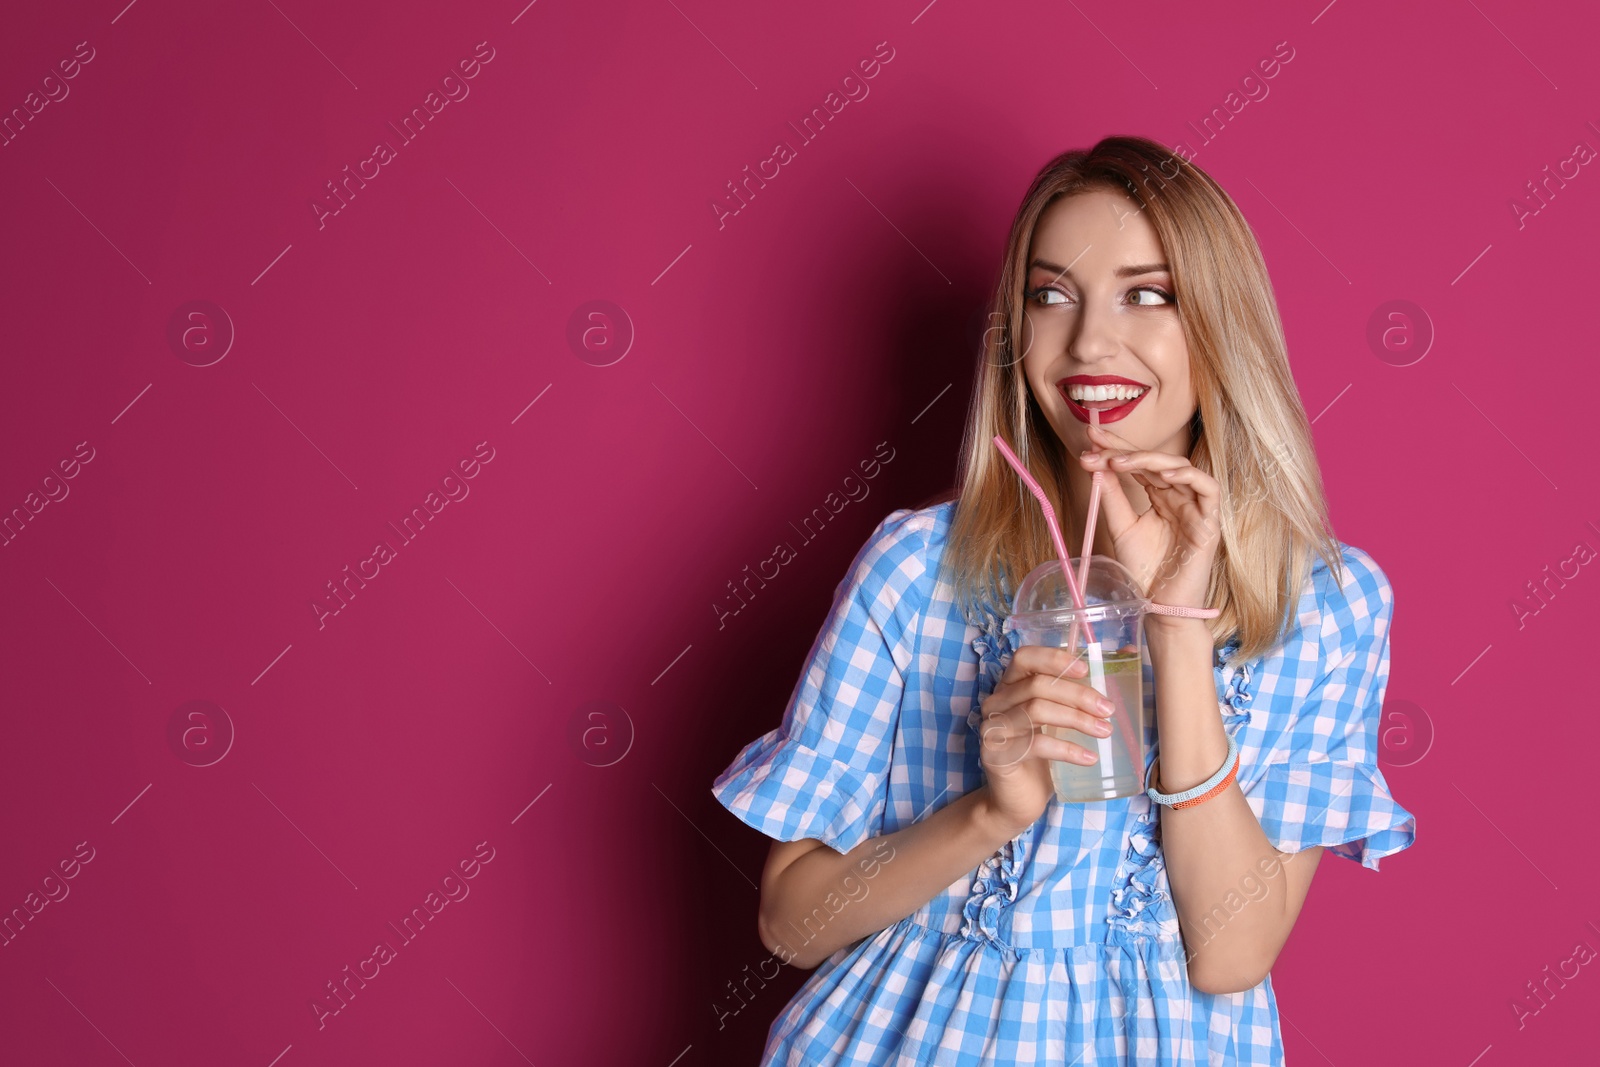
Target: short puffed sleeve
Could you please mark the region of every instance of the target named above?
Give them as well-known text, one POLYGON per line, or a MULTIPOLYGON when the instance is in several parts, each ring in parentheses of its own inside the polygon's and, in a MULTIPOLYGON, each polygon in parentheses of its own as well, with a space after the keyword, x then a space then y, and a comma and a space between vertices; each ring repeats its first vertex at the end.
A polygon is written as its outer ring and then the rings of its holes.
POLYGON ((836 589, 830 613, 812 646, 780 725, 746 745, 711 786, 717 800, 748 825, 777 840, 818 839, 843 854, 881 832, 897 725, 917 620, 926 597, 924 578, 929 522, 924 514, 903 508, 890 514, 873 531, 836 589))
MULTIPOLYGON (((1284 701, 1287 723, 1275 738, 1260 775, 1244 793, 1273 847, 1290 854, 1318 845, 1376 871, 1380 859, 1409 847, 1415 840, 1415 817, 1395 801, 1377 764, 1382 704, 1389 673, 1389 630, 1393 612, 1393 591, 1386 576, 1371 556, 1357 547, 1342 545, 1344 583, 1341 588, 1320 559, 1313 573, 1318 607, 1315 638, 1305 647, 1319 649, 1308 693, 1284 701)), ((1286 692, 1301 688, 1292 681, 1286 692)))

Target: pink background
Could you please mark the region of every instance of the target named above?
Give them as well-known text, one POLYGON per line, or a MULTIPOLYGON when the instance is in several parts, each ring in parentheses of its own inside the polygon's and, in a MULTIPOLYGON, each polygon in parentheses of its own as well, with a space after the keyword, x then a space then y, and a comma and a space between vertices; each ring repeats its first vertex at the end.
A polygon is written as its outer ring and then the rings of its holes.
POLYGON ((760 963, 755 888, 768 843, 716 805, 709 784, 743 744, 775 725, 845 566, 878 520, 950 484, 983 307, 1017 200, 1052 154, 1118 132, 1188 144, 1251 220, 1268 260, 1341 538, 1373 553, 1396 585, 1385 774, 1419 824, 1418 844, 1374 873, 1329 858, 1275 972, 1290 1063, 1540 1064, 1589 1055, 1600 976, 1586 965, 1519 1024, 1512 1000, 1584 945, 1600 950, 1589 800, 1597 732, 1590 694, 1600 576, 1574 558, 1600 548, 1593 428, 1595 248, 1600 172, 1576 163, 1519 217, 1511 202, 1600 134, 1594 14, 1581 3, 1249 4, 755 5, 713 0, 591 4, 108 4, 15 10, 0 41, 0 109, 64 87, 0 147, 5 343, 0 510, 55 499, 6 534, 0 913, 57 893, 0 951, 0 1061, 35 1064, 748 1064, 803 972, 789 970, 719 1028, 730 982, 760 963), (770 554, 883 441, 895 458, 743 611, 717 622, 728 584, 770 554), (809 145, 786 126, 819 105, 883 41, 893 56, 809 145), (493 55, 409 144, 390 130, 482 41, 493 55), (1191 129, 1285 40, 1294 57, 1207 141, 1191 129), (398 953, 320 1029, 312 1001, 385 939, 398 953), (798 154, 721 227, 712 203, 783 138, 798 154), (320 226, 312 201, 383 138, 397 154, 320 226), (457 894, 410 944, 387 927, 445 887, 457 894), (373 575, 335 615, 312 608, 347 565, 373 575), (1388 300, 1410 301, 1408 334, 1374 346, 1368 328, 1388 300), (456 493, 409 544, 387 525, 456 493), (44 82, 83 40, 94 52, 69 82, 44 82), (441 881, 480 845, 491 857, 470 881, 441 881), (1572 559, 1541 603, 1516 599, 1572 559), (398 548, 376 574, 363 562, 383 538, 398 548), (46 884, 82 841, 94 858, 46 884), (484 441, 474 478, 444 481, 484 441))

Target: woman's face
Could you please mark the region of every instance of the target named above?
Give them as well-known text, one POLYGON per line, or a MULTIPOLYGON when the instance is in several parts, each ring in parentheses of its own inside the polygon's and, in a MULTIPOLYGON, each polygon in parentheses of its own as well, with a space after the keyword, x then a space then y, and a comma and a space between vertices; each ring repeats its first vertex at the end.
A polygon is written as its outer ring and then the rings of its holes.
POLYGON ((1188 351, 1163 250, 1156 233, 1131 197, 1104 188, 1059 198, 1041 215, 1031 242, 1024 290, 1023 371, 1034 397, 1060 439, 1072 454, 1094 447, 1087 434, 1090 407, 1102 410, 1100 422, 1139 448, 1187 455, 1191 446, 1189 425, 1196 408, 1188 351))

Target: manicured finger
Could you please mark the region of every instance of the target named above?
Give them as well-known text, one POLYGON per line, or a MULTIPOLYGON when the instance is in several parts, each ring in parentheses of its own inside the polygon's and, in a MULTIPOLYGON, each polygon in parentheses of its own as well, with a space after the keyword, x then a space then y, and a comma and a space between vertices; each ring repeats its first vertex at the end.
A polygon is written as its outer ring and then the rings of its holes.
POLYGON ((1161 451, 1140 450, 1120 453, 1111 457, 1110 462, 1111 469, 1115 471, 1160 471, 1180 468, 1189 466, 1189 461, 1184 457, 1161 451))
POLYGON ((1017 649, 1001 677, 1000 683, 1018 682, 1030 674, 1038 673, 1051 676, 1080 677, 1087 674, 1087 665, 1083 662, 1082 653, 1051 646, 1026 645, 1017 649))
POLYGON ((1221 492, 1214 478, 1193 467, 1188 467, 1160 472, 1140 472, 1132 475, 1148 488, 1151 501, 1164 518, 1177 519, 1184 515, 1186 506, 1192 506, 1202 526, 1208 529, 1214 527, 1216 518, 1220 513, 1221 492), (1154 475, 1146 481, 1145 475, 1154 475))
POLYGON ((1095 763, 1098 757, 1094 751, 1084 746, 1050 734, 1037 725, 1027 725, 1020 732, 1001 724, 1005 716, 1000 716, 991 724, 987 723, 982 734, 984 754, 989 765, 997 767, 1009 767, 1021 762, 1029 756, 1067 761, 1079 764, 1095 763))
MULTIPOLYGON (((1114 541, 1138 520, 1139 513, 1128 499, 1120 478, 1113 476, 1101 477, 1101 514, 1114 541)), ((1105 465, 1102 459, 1099 469, 1109 475, 1115 475, 1117 471, 1105 465)))
POLYGON ((1220 504, 1221 495, 1219 483, 1213 476, 1194 467, 1190 466, 1163 473, 1167 481, 1188 487, 1204 502, 1204 506, 1209 510, 1210 506, 1220 504))
POLYGON ((1045 734, 1040 734, 1034 741, 1032 754, 1046 758, 1082 765, 1090 765, 1097 761, 1097 754, 1093 751, 1075 743, 1045 734))
POLYGON ((1106 737, 1108 733, 1097 728, 1114 714, 1115 706, 1096 690, 1080 681, 1053 678, 1043 674, 1030 674, 1018 682, 999 685, 983 702, 982 712, 986 722, 1001 716, 1008 718, 999 739, 1018 736, 1040 723, 1068 727, 1106 737))
POLYGON ((994 692, 983 701, 982 712, 985 718, 999 715, 1016 714, 1022 716, 1016 724, 1020 727, 1024 718, 1036 723, 1045 722, 1078 728, 1075 716, 1083 715, 1095 720, 1109 719, 1116 707, 1097 691, 1081 681, 1058 680, 1046 675, 1033 674, 1020 681, 997 686, 994 692), (1033 717, 1035 710, 1042 717, 1033 717))
POLYGON ((1164 488, 1177 484, 1177 478, 1168 476, 1176 474, 1174 472, 1149 469, 1127 471, 1135 480, 1145 484, 1154 483, 1164 488))
POLYGON ((1055 680, 1042 675, 1035 675, 1011 688, 1011 692, 1016 694, 1016 703, 1023 703, 1030 699, 1042 699, 1102 718, 1109 718, 1114 712, 1115 706, 1092 687, 1081 681, 1055 680))
POLYGON ((1104 425, 1098 426, 1090 425, 1088 433, 1089 440, 1099 448, 1115 452, 1130 451, 1137 447, 1114 430, 1104 425))
POLYGON ((1098 737, 1109 737, 1113 729, 1112 724, 1100 714, 1093 714, 1083 708, 1067 706, 1048 698, 1032 697, 1018 705, 1016 710, 1022 711, 1032 724, 1067 728, 1098 737))
MULTIPOLYGON (((1181 465, 1159 470, 1160 475, 1170 482, 1187 486, 1200 496, 1220 499, 1220 485, 1213 476, 1191 465, 1181 465)), ((1157 473, 1155 470, 1148 473, 1157 473)))

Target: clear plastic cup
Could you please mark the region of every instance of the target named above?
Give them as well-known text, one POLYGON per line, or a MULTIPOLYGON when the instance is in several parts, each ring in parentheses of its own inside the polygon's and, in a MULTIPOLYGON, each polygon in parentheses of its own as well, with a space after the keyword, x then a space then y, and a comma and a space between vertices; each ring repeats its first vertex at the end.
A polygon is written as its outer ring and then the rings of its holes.
MULTIPOLYGON (((1057 797, 1063 802, 1094 802, 1135 795, 1143 791, 1145 759, 1144 648, 1141 638, 1142 618, 1150 602, 1139 593, 1130 572, 1113 558, 1092 555, 1082 591, 1086 607, 1077 610, 1059 560, 1050 560, 1031 571, 1019 585, 1003 629, 1018 632, 1020 644, 1075 649, 1089 668, 1087 677, 1062 676, 1061 684, 1088 684, 1114 705, 1111 736, 1101 738, 1069 728, 1044 724, 1043 731, 1081 746, 1098 755, 1096 762, 1086 765, 1051 759, 1050 766, 1057 797)), ((1070 561, 1076 576, 1081 560, 1070 561)))

